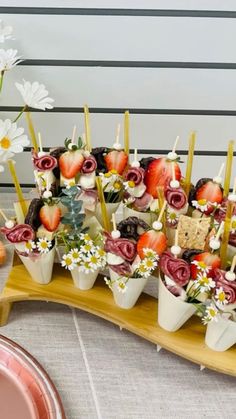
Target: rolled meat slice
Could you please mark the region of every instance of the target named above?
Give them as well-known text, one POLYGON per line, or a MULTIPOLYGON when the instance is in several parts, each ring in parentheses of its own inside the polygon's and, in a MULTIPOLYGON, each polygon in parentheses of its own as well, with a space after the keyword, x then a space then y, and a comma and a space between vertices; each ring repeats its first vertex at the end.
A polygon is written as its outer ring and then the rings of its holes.
POLYGON ((31 226, 27 224, 19 224, 14 226, 14 227, 10 229, 3 226, 0 230, 11 243, 17 243, 26 242, 30 240, 34 240, 35 236, 35 233, 31 226))
POLYGON ((126 276, 130 274, 131 272, 131 267, 129 263, 125 261, 121 264, 117 265, 109 265, 110 268, 119 275, 122 276, 126 276))
POLYGON ((94 172, 97 168, 97 163, 95 157, 91 155, 92 156, 90 156, 86 158, 85 159, 82 166, 81 173, 86 174, 88 174, 94 172))
POLYGON ((185 193, 182 188, 172 188, 169 186, 168 186, 165 191, 165 197, 168 204, 168 205, 176 210, 179 210, 185 207, 187 203, 187 197, 185 193))
POLYGON ((145 192, 141 198, 136 198, 133 204, 133 207, 135 210, 144 212, 145 211, 149 208, 151 203, 153 199, 151 195, 149 193, 145 192))
POLYGON ((225 274, 226 272, 219 269, 215 269, 214 272, 214 279, 216 283, 215 293, 221 286, 225 294, 227 300, 229 304, 232 304, 236 302, 236 281, 229 281, 225 278, 225 274))
POLYGON ((144 180, 145 170, 142 168, 136 168, 132 167, 128 169, 125 176, 125 180, 128 181, 133 181, 135 185, 136 186, 140 184, 144 180))
POLYGON ((182 259, 178 258, 175 258, 170 252, 166 251, 161 256, 159 265, 162 272, 173 280, 178 285, 182 287, 186 285, 189 281, 191 272, 190 271, 190 267, 188 263, 182 259))
POLYGON ((104 248, 106 252, 114 253, 115 255, 119 256, 125 260, 129 262, 133 261, 137 253, 136 250, 136 244, 129 240, 124 238, 114 239, 113 239, 109 233, 105 233, 106 237, 106 240, 104 248))
POLYGON ((57 159, 54 157, 50 155, 46 155, 41 157, 38 157, 34 152, 33 157, 33 163, 35 168, 39 171, 43 171, 52 170, 56 168, 57 164, 57 159))

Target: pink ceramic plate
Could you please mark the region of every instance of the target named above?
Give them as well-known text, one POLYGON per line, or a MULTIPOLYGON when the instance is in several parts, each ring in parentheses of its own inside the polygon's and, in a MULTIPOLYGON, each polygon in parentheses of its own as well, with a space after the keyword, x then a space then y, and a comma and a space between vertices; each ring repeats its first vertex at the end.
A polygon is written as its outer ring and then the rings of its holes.
POLYGON ((42 367, 33 357, 17 344, 7 338, 0 335, 0 419, 66 419, 60 398, 54 385, 49 377, 42 367))

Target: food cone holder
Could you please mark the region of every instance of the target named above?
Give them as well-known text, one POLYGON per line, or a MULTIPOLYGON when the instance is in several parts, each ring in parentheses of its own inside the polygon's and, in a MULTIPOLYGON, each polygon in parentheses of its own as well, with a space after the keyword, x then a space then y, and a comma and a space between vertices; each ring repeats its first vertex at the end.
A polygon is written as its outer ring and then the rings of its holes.
POLYGON ((67 272, 57 264, 54 264, 52 280, 48 285, 41 285, 33 281, 16 254, 15 254, 13 267, 3 290, 0 296, 0 326, 7 324, 9 314, 13 303, 20 301, 49 301, 63 304, 74 307, 102 318, 111 322, 116 325, 121 329, 125 329, 157 345, 157 349, 163 348, 175 354, 201 366, 201 370, 204 367, 229 375, 236 376, 236 346, 232 347, 224 352, 219 352, 209 349, 205 343, 205 334, 206 328, 201 324, 201 320, 196 316, 191 317, 179 330, 173 333, 164 330, 157 323, 157 316, 158 304, 157 299, 143 292, 134 307, 129 310, 125 310, 117 306, 114 301, 112 293, 105 284, 103 277, 99 275, 92 289, 86 291, 80 290, 74 286, 70 272, 67 272))

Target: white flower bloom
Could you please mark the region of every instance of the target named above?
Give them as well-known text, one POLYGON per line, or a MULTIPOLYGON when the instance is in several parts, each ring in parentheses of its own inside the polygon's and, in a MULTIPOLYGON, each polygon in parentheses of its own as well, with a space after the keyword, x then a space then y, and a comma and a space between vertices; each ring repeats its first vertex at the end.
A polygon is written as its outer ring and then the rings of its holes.
POLYGON ((141 277, 148 278, 150 275, 150 271, 151 271, 150 269, 145 262, 145 259, 144 259, 137 265, 136 270, 136 271, 141 277))
POLYGON ((13 39, 12 35, 13 29, 11 26, 5 26, 4 22, 0 18, 0 43, 4 43, 6 39, 13 39))
POLYGON ((153 249, 149 248, 143 248, 143 253, 145 256, 145 257, 157 260, 159 260, 159 256, 158 255, 153 249))
POLYGON ((80 255, 84 253, 87 254, 85 253, 90 253, 94 251, 94 247, 93 242, 86 242, 85 244, 80 247, 80 255))
POLYGON ((62 267, 66 267, 64 268, 69 270, 69 271, 73 270, 76 266, 72 258, 71 254, 64 254, 62 258, 61 265, 62 267))
POLYGON ((80 253, 78 248, 76 248, 72 249, 69 253, 70 257, 71 255, 72 260, 74 263, 78 263, 80 260, 80 253))
POLYGON ((101 261, 99 255, 94 254, 90 254, 86 259, 87 263, 88 261, 89 263, 94 270, 96 270, 101 267, 101 261))
POLYGON ((106 173, 99 173, 102 183, 102 188, 103 186, 104 191, 109 192, 116 192, 120 190, 122 186, 122 180, 121 176, 118 175, 116 170, 112 170, 106 173))
POLYGON ((66 187, 66 189, 70 189, 70 188, 75 186, 76 184, 74 180, 64 180, 64 184, 66 187))
POLYGON ((0 160, 5 161, 10 158, 16 153, 22 152, 24 147, 29 145, 30 143, 27 136, 28 135, 24 135, 24 129, 19 127, 18 128, 16 123, 10 121, 10 118, 5 120, 0 120, 0 160))
POLYGON ((205 315, 203 319, 203 323, 206 324, 212 321, 218 321, 218 315, 219 313, 217 309, 214 305, 211 305, 206 308, 206 310, 205 315))
POLYGON ((15 84, 16 88, 18 89, 22 96, 25 104, 26 105, 30 107, 43 110, 47 109, 51 109, 53 108, 52 103, 55 100, 48 97, 48 92, 43 84, 39 84, 38 82, 34 82, 31 84, 30 82, 23 80, 24 84, 16 83, 15 84))
POLYGON ((80 263, 79 270, 82 272, 87 273, 87 274, 95 271, 95 270, 91 263, 88 261, 81 260, 80 263))
POLYGON ((35 249, 36 249, 36 245, 34 241, 30 240, 26 242, 25 243, 25 252, 29 254, 31 252, 35 249))
POLYGON ((208 266, 202 261, 193 260, 191 263, 195 265, 198 269, 200 271, 206 274, 210 271, 211 267, 212 266, 208 266))
POLYGON ((169 224, 173 224, 173 225, 177 223, 179 219, 179 214, 178 214, 173 210, 170 208, 168 208, 167 211, 167 221, 169 224))
POLYGON ((9 49, 8 50, 0 49, 0 72, 4 72, 10 70, 22 61, 18 55, 17 57, 17 50, 9 49))
POLYGON ((192 206, 193 206, 198 209, 202 212, 203 212, 207 211, 209 206, 207 201, 206 199, 202 199, 200 200, 192 200, 192 206))
POLYGON ((200 292, 204 292, 209 291, 214 288, 215 288, 215 281, 213 281, 213 279, 209 277, 204 273, 202 273, 197 275, 197 278, 194 284, 195 289, 196 288, 200 287, 200 292))
POLYGON ((126 284, 123 280, 119 280, 117 284, 118 288, 118 291, 122 293, 125 293, 127 289, 127 285, 126 284))
POLYGON ((45 238, 40 238, 37 243, 37 249, 38 249, 40 253, 44 254, 48 253, 50 249, 52 246, 52 245, 51 241, 47 240, 46 238, 44 239, 45 238))
POLYGON ((222 287, 221 287, 217 289, 216 288, 215 298, 217 301, 217 305, 222 306, 227 304, 228 302, 227 297, 226 299, 226 295, 222 287))
POLYGON ((79 235, 79 239, 85 241, 85 242, 89 242, 90 245, 92 243, 91 236, 90 238, 89 234, 85 233, 82 233, 79 235))

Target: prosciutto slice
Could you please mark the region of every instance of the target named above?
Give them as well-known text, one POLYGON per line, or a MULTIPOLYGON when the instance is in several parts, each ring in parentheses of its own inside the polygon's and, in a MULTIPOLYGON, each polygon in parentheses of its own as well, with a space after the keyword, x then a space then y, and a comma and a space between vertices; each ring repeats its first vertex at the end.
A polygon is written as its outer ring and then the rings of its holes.
POLYGON ((81 173, 86 174, 87 174, 91 173, 95 171, 97 167, 97 163, 95 158, 92 156, 90 156, 86 158, 85 159, 82 166, 81 173))
POLYGON ((136 198, 133 204, 133 208, 138 211, 145 211, 149 208, 151 203, 153 199, 151 195, 149 193, 145 192, 141 198, 136 198))
POLYGON ((226 298, 229 304, 235 303, 236 301, 236 281, 228 281, 225 277, 225 271, 223 271, 219 269, 215 269, 213 279, 214 279, 216 283, 216 287, 215 289, 216 291, 218 287, 219 289, 221 286, 226 296, 226 298))
POLYGON ((50 155, 46 155, 41 157, 38 157, 37 154, 33 154, 33 163, 35 168, 39 171, 43 171, 52 170, 56 168, 57 166, 57 159, 54 157, 50 155))
POLYGON ((175 258, 170 252, 166 251, 161 255, 160 259, 160 263, 159 265, 162 272, 174 281, 178 285, 182 287, 186 285, 188 282, 190 278, 190 267, 188 263, 182 259, 178 258, 175 258))
POLYGON ((140 184, 144 179, 145 171, 143 168, 139 168, 131 167, 131 169, 130 167, 126 173, 125 178, 126 181, 133 181, 135 185, 136 186, 140 184))
POLYGON ((168 205, 176 210, 179 210, 185 207, 187 203, 187 197, 185 193, 182 189, 183 188, 172 188, 169 186, 168 186, 165 191, 165 197, 168 204, 168 205))
POLYGON ((112 238, 110 234, 106 233, 105 232, 106 238, 106 240, 104 248, 106 252, 114 253, 115 255, 119 256, 125 260, 129 262, 133 261, 136 255, 136 244, 129 240, 124 238, 114 239, 112 238))
POLYGON ((14 227, 10 229, 3 226, 0 230, 11 243, 18 243, 25 242, 30 240, 34 240, 35 236, 35 233, 31 226, 27 224, 19 224, 14 226, 14 227))
POLYGON ((131 267, 129 263, 125 261, 121 264, 117 265, 109 265, 110 268, 119 275, 124 276, 129 275, 131 272, 131 267))

